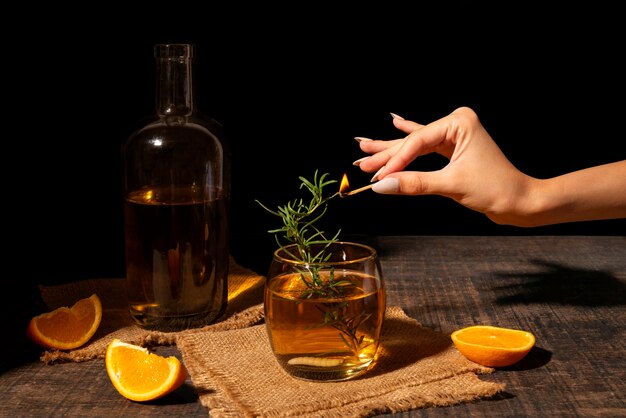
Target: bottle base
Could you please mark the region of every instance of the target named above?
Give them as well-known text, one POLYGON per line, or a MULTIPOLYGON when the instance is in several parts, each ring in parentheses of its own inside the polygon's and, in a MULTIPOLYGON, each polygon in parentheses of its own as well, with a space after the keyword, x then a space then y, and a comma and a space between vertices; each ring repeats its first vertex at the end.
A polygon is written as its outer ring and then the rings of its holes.
POLYGON ((179 316, 162 316, 148 315, 144 312, 138 312, 131 309, 130 314, 133 321, 137 326, 147 330, 165 332, 175 332, 189 329, 198 328, 209 325, 217 321, 222 316, 223 310, 218 314, 211 312, 191 315, 179 316))

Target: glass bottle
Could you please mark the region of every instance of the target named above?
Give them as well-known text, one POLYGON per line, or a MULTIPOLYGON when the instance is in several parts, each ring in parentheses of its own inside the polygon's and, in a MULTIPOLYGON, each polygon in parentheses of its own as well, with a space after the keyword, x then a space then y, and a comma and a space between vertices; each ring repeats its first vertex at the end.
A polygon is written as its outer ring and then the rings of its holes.
POLYGON ((154 48, 156 63, 156 118, 131 134, 125 142, 122 149, 124 175, 126 286, 130 313, 135 323, 144 328, 162 331, 174 331, 203 326, 217 320, 226 309, 228 295, 230 182, 229 159, 221 126, 213 119, 196 116, 193 92, 192 63, 194 49, 192 44, 157 44, 154 48))

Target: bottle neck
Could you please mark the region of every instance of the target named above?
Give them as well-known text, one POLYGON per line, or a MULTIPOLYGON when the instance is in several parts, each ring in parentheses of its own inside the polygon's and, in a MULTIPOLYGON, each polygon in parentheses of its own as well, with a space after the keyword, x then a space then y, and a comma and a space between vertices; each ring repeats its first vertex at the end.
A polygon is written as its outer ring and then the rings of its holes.
POLYGON ((193 114, 192 68, 193 46, 189 44, 159 44, 154 47, 154 52, 156 60, 156 112, 159 117, 175 120, 181 118, 185 118, 193 114))

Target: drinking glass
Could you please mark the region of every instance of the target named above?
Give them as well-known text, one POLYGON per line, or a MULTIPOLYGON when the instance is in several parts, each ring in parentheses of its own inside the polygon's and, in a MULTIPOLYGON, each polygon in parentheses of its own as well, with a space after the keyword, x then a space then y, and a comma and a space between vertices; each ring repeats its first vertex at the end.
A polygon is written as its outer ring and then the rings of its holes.
POLYGON ((361 375, 375 364, 380 338, 386 303, 383 274, 377 252, 373 247, 355 242, 337 242, 327 245, 311 245, 309 262, 303 261, 296 244, 281 247, 274 252, 266 280, 264 292, 264 306, 266 326, 272 350, 278 362, 287 373, 294 377, 311 381, 342 381, 361 375))

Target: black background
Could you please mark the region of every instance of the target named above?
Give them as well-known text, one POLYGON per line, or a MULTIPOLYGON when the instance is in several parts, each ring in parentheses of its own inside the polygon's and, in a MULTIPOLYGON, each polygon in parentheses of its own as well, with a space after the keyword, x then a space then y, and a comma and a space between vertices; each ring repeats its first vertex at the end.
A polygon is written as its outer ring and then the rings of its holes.
MULTIPOLYGON (((624 143, 624 26, 620 12, 598 3, 547 7, 527 2, 495 2, 489 5, 466 1, 426 6, 413 1, 410 8, 389 1, 372 7, 323 6, 315 1, 284 7, 262 4, 197 5, 183 2, 167 7, 131 12, 122 8, 62 9, 54 7, 5 15, 17 25, 4 46, 5 87, 3 151, 8 262, 20 282, 48 284, 98 277, 124 277, 120 144, 154 108, 154 44, 188 42, 196 46, 194 73, 197 109, 224 124, 232 149, 232 193, 231 244, 233 254, 244 263, 251 254, 270 258, 273 242, 266 231, 279 225, 254 202, 256 198, 273 207, 299 196, 299 176, 311 178, 316 169, 338 179, 346 172, 354 189, 369 182, 370 176, 350 164, 362 155, 353 136, 388 139, 401 136, 391 123, 390 111, 424 124, 444 116, 460 106, 471 106, 510 160, 525 173, 540 178, 626 158, 624 143)), ((625 220, 589 222, 527 229, 498 225, 446 198, 383 196, 368 192, 332 202, 328 221, 346 234, 537 235, 571 234, 624 235, 625 220)), ((422 170, 438 168, 445 162, 437 157, 424 157, 411 166, 422 170)))

